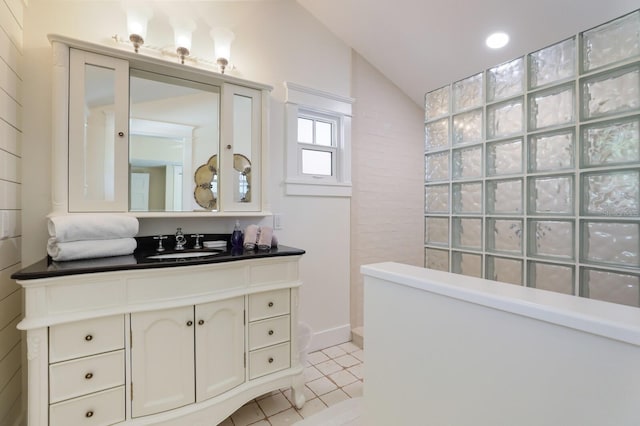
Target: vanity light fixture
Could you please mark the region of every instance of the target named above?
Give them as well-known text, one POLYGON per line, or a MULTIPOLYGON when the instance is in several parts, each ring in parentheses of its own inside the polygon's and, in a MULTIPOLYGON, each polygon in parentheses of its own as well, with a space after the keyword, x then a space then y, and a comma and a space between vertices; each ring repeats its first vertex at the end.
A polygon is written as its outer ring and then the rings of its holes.
POLYGON ((211 30, 210 34, 214 41, 214 51, 216 60, 220 73, 224 74, 227 67, 229 67, 230 53, 231 44, 235 37, 234 33, 230 29, 219 27, 211 30))
POLYGON ((131 2, 127 7, 126 11, 127 19, 127 28, 129 36, 129 40, 133 45, 135 53, 138 53, 140 46, 142 46, 147 33, 147 28, 148 20, 152 17, 153 12, 150 8, 135 2, 131 2))
POLYGON ((509 41, 509 35, 503 32, 496 32, 489 35, 486 39, 486 44, 489 48, 494 49, 499 49, 507 45, 509 41))
POLYGON ((176 49, 176 52, 180 60, 181 64, 184 64, 185 57, 189 56, 192 43, 192 33, 195 29, 195 23, 191 22, 171 22, 174 29, 174 37, 176 49))

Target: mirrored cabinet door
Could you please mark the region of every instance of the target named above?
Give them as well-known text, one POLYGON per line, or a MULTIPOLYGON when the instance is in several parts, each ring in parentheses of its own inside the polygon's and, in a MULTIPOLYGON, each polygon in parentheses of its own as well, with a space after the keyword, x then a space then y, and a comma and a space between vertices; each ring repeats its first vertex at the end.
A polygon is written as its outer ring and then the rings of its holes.
POLYGON ((71 48, 70 54, 69 107, 69 212, 106 211, 123 212, 128 210, 127 189, 128 125, 128 62, 71 48))
POLYGON ((262 92, 258 90, 226 83, 223 87, 223 122, 221 143, 222 147, 221 185, 222 191, 222 207, 224 211, 260 211, 262 206, 261 202, 262 172, 261 168, 262 160, 261 144, 262 134, 262 92))

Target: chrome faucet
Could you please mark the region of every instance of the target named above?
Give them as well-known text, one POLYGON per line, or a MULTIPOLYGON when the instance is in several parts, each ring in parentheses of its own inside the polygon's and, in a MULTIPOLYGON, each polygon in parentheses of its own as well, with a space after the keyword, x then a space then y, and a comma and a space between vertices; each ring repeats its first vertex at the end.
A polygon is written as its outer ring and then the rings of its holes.
POLYGON ((175 251, 184 250, 184 246, 186 243, 186 239, 183 233, 182 232, 182 228, 178 226, 175 236, 176 243, 175 247, 175 251))

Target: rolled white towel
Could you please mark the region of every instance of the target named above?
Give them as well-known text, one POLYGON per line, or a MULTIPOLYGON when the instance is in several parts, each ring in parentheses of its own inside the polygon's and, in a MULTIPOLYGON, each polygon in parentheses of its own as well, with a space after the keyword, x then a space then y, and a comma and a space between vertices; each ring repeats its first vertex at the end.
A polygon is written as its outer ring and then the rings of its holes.
POLYGON ((257 244, 259 250, 266 250, 270 249, 272 244, 273 231, 274 230, 270 227, 265 226, 260 228, 260 232, 257 244))
POLYGON ((50 236, 60 243, 73 241, 92 240, 102 240, 134 237, 138 234, 139 226, 138 219, 133 216, 125 214, 80 214, 58 215, 49 217, 48 222, 48 231, 50 236))
POLYGON ((47 246, 47 252, 54 261, 68 261, 73 260, 126 255, 133 253, 137 246, 137 241, 133 238, 125 238, 111 239, 58 242, 53 238, 49 238, 47 246))
POLYGON ((260 228, 256 224, 251 224, 245 228, 243 244, 244 249, 249 250, 254 250, 256 246, 258 240, 258 236, 260 228))

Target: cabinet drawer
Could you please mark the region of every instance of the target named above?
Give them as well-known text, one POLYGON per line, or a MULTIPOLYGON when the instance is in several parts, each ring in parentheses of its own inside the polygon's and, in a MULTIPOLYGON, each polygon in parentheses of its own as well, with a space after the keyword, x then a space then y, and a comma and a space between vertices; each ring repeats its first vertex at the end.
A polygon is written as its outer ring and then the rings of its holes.
POLYGON ((254 379, 270 373, 285 369, 290 367, 290 343, 287 342, 282 344, 250 352, 249 357, 249 379, 254 379))
POLYGON ((124 348, 124 315, 100 318, 52 326, 49 330, 49 359, 50 363, 116 350, 124 348))
POLYGON ((285 289, 283 290, 279 290, 253 294, 249 295, 249 321, 253 321, 276 316, 284 315, 290 313, 290 289, 285 289))
POLYGON ((113 389, 51 405, 50 408, 50 426, 105 426, 114 424, 125 420, 125 393, 124 386, 113 389))
POLYGON ((124 385, 124 350, 119 350, 114 352, 58 363, 50 366, 50 402, 53 403, 98 391, 124 385))
POLYGON ((288 315, 278 317, 254 322, 249 324, 249 351, 272 345, 285 342, 290 340, 290 316, 288 315))

